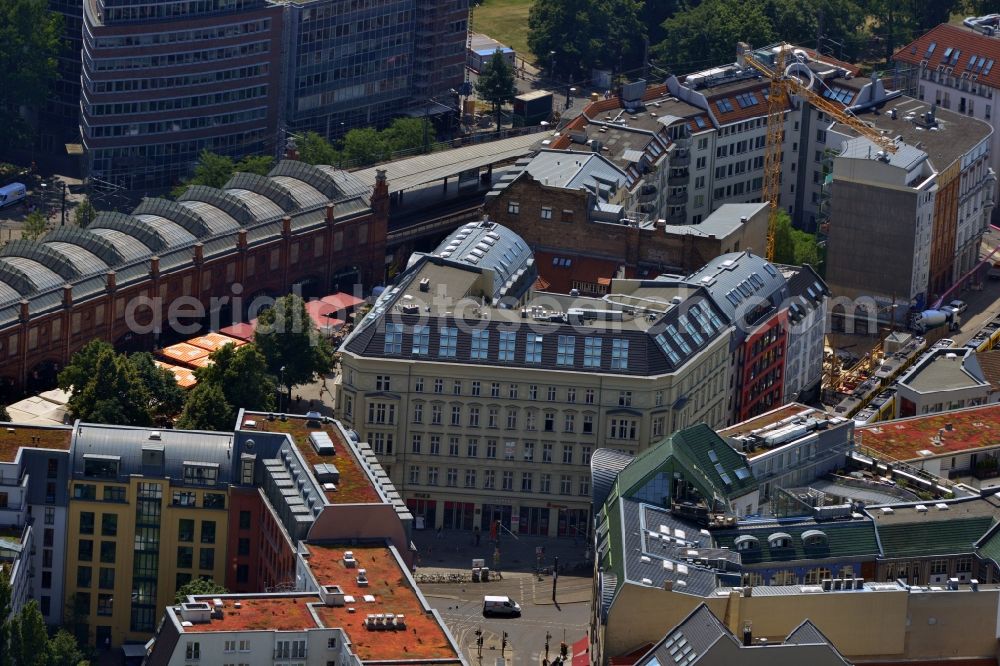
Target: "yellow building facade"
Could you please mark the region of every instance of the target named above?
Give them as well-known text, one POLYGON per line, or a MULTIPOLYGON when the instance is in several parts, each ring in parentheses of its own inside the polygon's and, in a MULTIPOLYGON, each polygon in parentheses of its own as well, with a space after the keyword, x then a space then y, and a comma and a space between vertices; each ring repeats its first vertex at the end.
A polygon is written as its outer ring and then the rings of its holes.
POLYGON ((209 578, 223 584, 228 530, 228 485, 216 481, 199 488, 189 483, 175 484, 170 479, 133 475, 123 482, 76 477, 71 481, 66 562, 66 623, 83 639, 101 648, 126 642, 148 640, 167 605, 173 603, 177 588, 193 578, 209 578))

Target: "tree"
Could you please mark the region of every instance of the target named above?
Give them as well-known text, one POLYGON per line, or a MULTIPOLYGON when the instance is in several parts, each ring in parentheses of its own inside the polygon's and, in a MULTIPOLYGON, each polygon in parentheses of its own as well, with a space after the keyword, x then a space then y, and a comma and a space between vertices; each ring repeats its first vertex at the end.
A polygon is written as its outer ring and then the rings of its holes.
POLYGON ((11 418, 8 411, 6 406, 0 406, 0 422, 10 422, 11 418))
POLYGON ((175 596, 175 604, 181 604, 187 601, 188 596, 193 595, 202 595, 225 594, 229 591, 223 586, 208 578, 196 578, 189 581, 177 589, 175 596))
POLYGON ((74 212, 74 221, 77 226, 81 228, 87 228, 93 221, 96 216, 97 212, 90 200, 89 197, 85 197, 81 203, 76 208, 74 212))
POLYGON ((203 384, 199 383, 189 393, 183 410, 177 421, 177 426, 183 429, 225 431, 231 430, 234 424, 232 416, 234 408, 227 401, 221 387, 214 383, 203 384))
MULTIPOLYGON (((94 364, 94 372, 83 385, 75 384, 75 389, 68 403, 71 412, 78 418, 88 421, 113 424, 146 426, 153 422, 153 415, 150 409, 151 399, 139 373, 125 355, 118 355, 109 347, 98 350, 94 364)), ((59 375, 61 381, 65 370, 59 375)))
POLYGON ((273 307, 263 312, 259 317, 254 342, 266 360, 268 369, 290 393, 293 386, 311 382, 331 369, 333 361, 333 352, 328 342, 319 335, 315 325, 307 314, 303 300, 294 294, 277 299, 273 307))
POLYGON ((383 159, 387 153, 382 134, 373 128, 351 129, 343 138, 343 158, 353 166, 363 166, 373 164, 383 159))
MULTIPOLYGON (((475 88, 479 97, 493 105, 496 116, 497 129, 498 133, 501 128, 501 110, 503 105, 513 100, 517 93, 513 70, 498 48, 483 68, 475 84, 475 88)), ((536 3, 536 6, 545 3, 536 3)))
POLYGON ((98 359, 102 353, 109 351, 114 354, 114 349, 109 343, 95 338, 74 353, 69 362, 58 375, 57 380, 59 388, 69 392, 82 389, 96 373, 98 359))
POLYGON ((47 219, 43 213, 37 211, 27 214, 24 220, 22 230, 22 238, 29 240, 35 240, 41 237, 47 231, 47 219))
POLYGON ((11 624, 10 638, 10 651, 16 666, 46 666, 48 662, 48 636, 43 616, 39 609, 38 602, 30 599, 11 624))
POLYGON ((264 155, 258 156, 248 156, 243 158, 235 164, 234 173, 248 173, 265 176, 272 170, 274 163, 273 157, 264 155))
POLYGON ((226 345, 212 353, 210 358, 214 363, 194 370, 199 384, 215 384, 222 390, 226 401, 232 409, 229 422, 234 423, 237 409, 242 408, 257 411, 273 411, 276 382, 268 372, 266 360, 254 343, 242 346, 226 345))
POLYGON ((134 354, 128 357, 130 364, 134 367, 139 378, 145 388, 149 399, 148 408, 154 419, 168 419, 179 413, 183 407, 185 399, 184 391, 177 383, 175 376, 169 371, 156 365, 151 354, 144 352, 134 354))
POLYGON ((301 138, 296 140, 296 148, 300 160, 308 164, 336 165, 341 162, 342 156, 326 139, 317 133, 311 131, 305 133, 301 138))
POLYGON ((75 637, 70 633, 64 629, 60 629, 48 642, 48 666, 78 666, 82 663, 86 663, 86 658, 79 646, 75 637))
POLYGON ((8 154, 11 149, 30 143, 32 128, 21 112, 22 107, 39 108, 49 97, 57 76, 57 61, 63 28, 61 15, 49 10, 47 0, 4 0, 0 5, 0 70, 3 74, 3 83, 0 87, 0 126, 4 127, 0 135, 0 155, 8 154))
POLYGON ((9 578, 9 567, 0 567, 0 666, 12 666, 11 649, 10 650, 11 634, 12 589, 9 578))
POLYGON ((813 268, 818 268, 821 262, 821 255, 816 236, 805 231, 794 228, 788 215, 784 210, 779 210, 775 233, 775 248, 774 259, 775 263, 799 266, 809 263, 813 268))
POLYGON ((693 71, 710 64, 715 65, 734 61, 737 42, 744 41, 754 45, 765 45, 775 41, 774 30, 770 19, 765 12, 764 4, 755 0, 707 0, 675 15, 663 24, 666 37, 655 49, 659 59, 675 72, 682 73, 693 71))
POLYGON ((397 152, 417 149, 424 145, 425 132, 428 132, 428 142, 435 140, 433 128, 429 128, 425 118, 396 118, 390 126, 381 132, 382 140, 389 152, 397 152))

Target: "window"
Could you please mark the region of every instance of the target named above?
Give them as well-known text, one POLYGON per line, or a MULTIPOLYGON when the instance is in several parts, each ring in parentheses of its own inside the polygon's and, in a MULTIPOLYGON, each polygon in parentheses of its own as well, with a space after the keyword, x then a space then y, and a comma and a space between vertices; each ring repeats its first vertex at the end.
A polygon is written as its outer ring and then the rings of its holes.
POLYGON ((593 415, 589 414, 583 414, 582 430, 583 434, 593 434, 593 415))
POLYGON ((179 546, 177 549, 177 564, 178 568, 189 569, 193 567, 193 555, 194 551, 193 547, 187 546, 179 546))
POLYGON ((478 456, 478 440, 474 438, 470 438, 467 442, 467 457, 474 458, 478 456))
POLYGON ((575 430, 575 415, 571 413, 564 414, 564 432, 569 433, 573 433, 575 430))
POLYGON ((446 482, 448 487, 457 487, 458 472, 457 468, 447 468, 446 482))
POLYGON ((247 530, 251 529, 251 511, 239 511, 239 520, 238 525, 240 530, 247 530))
POLYGON ((90 587, 92 583, 92 568, 88 566, 77 566, 77 579, 76 583, 77 587, 86 588, 90 587))
POLYGON ((595 390, 587 388, 585 392, 585 404, 595 404, 595 390))
POLYGON ((412 422, 415 424, 423 424, 423 403, 414 403, 413 409, 412 422))
POLYGON ((386 424, 391 425, 395 424, 395 417, 396 405, 392 403, 374 402, 368 403, 368 417, 367 422, 371 424, 386 424))
POLYGON ((551 474, 544 473, 540 475, 539 492, 547 494, 551 492, 551 474))
POLYGON ((469 414, 469 427, 479 427, 480 423, 479 421, 480 413, 480 409, 477 407, 470 407, 469 414))
POLYGON ((538 386, 534 384, 530 384, 528 392, 528 399, 531 401, 537 401, 538 397, 538 386))
POLYGON ((246 556, 250 554, 250 539, 245 537, 240 537, 238 540, 237 554, 241 556, 246 556))
POLYGON ((200 659, 200 642, 190 642, 190 641, 186 643, 185 656, 185 660, 196 660, 200 659))
POLYGON ((576 387, 571 387, 567 388, 566 399, 566 403, 576 403, 576 387))
POLYGON ((456 426, 461 426, 461 412, 462 408, 458 405, 453 405, 451 412, 451 425, 456 426))
POLYGON ((611 368, 616 369, 623 370, 628 368, 628 362, 629 340, 617 339, 613 339, 612 351, 611 368))
POLYGON ((215 548, 201 548, 199 554, 199 568, 202 570, 210 570, 214 569, 215 552, 215 548))
POLYGON ((533 472, 522 472, 521 477, 521 488, 522 492, 531 492, 533 484, 533 472))
POLYGON ((535 446, 534 442, 529 441, 524 443, 524 447, 523 454, 524 460, 530 462, 534 460, 534 450, 535 446))
POLYGON ((572 477, 568 475, 561 475, 560 482, 560 494, 565 495, 570 495, 572 487, 572 477))
POLYGON ((215 485, 218 475, 218 464, 198 464, 185 464, 183 469, 184 483, 191 485, 215 485))
MULTIPOLYGON (((415 325, 413 329, 413 339, 411 353, 415 355, 427 355, 429 352, 429 327, 426 325, 415 325)), ((420 380, 421 390, 422 392, 422 380, 420 380)))
POLYGON ((507 208, 508 213, 515 215, 519 214, 519 202, 509 201, 507 208))
POLYGON ((442 406, 436 404, 431 406, 431 425, 441 425, 442 421, 442 406))
POLYGON ((525 363, 541 363, 543 336, 538 334, 530 333, 526 335, 525 363))
POLYGON ((443 379, 437 378, 434 383, 434 394, 443 394, 443 379))
POLYGON ((632 404, 632 391, 619 391, 618 405, 622 407, 630 407, 632 404))
POLYGON ((113 479, 117 478, 120 460, 117 456, 96 456, 92 454, 84 454, 84 476, 94 478, 113 479))
POLYGON ((591 446, 581 446, 582 459, 581 464, 589 466, 591 461, 591 446))
POLYGON ((579 489, 578 494, 581 496, 586 496, 590 494, 590 482, 588 477, 584 477, 580 479, 579 485, 579 489))
POLYGON ((493 439, 488 439, 486 449, 486 458, 491 459, 496 459, 497 455, 497 440, 493 439))
POLYGON ((552 220, 552 208, 543 206, 541 209, 541 219, 546 220, 552 220))
POLYGON ((499 382, 491 382, 491 389, 490 396, 493 398, 500 398, 500 390, 501 386, 499 382))
POLYGON ((525 428, 527 430, 532 431, 536 430, 535 412, 531 409, 526 411, 525 428))
POLYGON ((419 466, 415 465, 411 465, 409 468, 409 483, 413 485, 419 485, 420 474, 420 470, 419 466))
POLYGON ((484 471, 484 482, 483 489, 495 489, 496 474, 495 470, 488 469, 484 471))
POLYGON ((418 377, 414 379, 414 393, 422 393, 424 390, 424 377, 418 377))
POLYGON ((216 523, 213 521, 202 521, 201 526, 201 543, 206 544, 214 544, 216 537, 216 523))
POLYGON ((572 366, 574 363, 575 347, 575 337, 568 335, 558 335, 557 365, 565 365, 572 366))
POLYGON ((440 331, 439 352, 439 356, 443 357, 452 358, 456 356, 457 346, 457 338, 458 332, 457 328, 451 327, 442 327, 440 331))
POLYGON ((487 428, 498 428, 498 408, 492 407, 488 409, 488 419, 487 428))
POLYGON ((453 380, 453 395, 460 396, 462 393, 462 382, 459 380, 453 380))
POLYGON ((449 437, 449 456, 457 457, 459 454, 459 437, 449 437))
POLYGON ((944 559, 935 559, 930 562, 929 574, 934 575, 948 574, 948 560, 944 559))
POLYGON ((44 525, 54 525, 55 521, 55 511, 54 507, 45 507, 44 514, 44 525))
POLYGON ((79 531, 82 534, 93 534, 95 525, 95 514, 92 512, 80 512, 79 531))
POLYGON ((471 395, 475 397, 481 397, 481 382, 478 380, 473 380, 471 386, 471 395))
POLYGON ((500 338, 498 354, 498 360, 503 361, 513 361, 516 342, 516 333, 512 332, 500 332, 500 338))
POLYGON ((620 439, 635 440, 637 431, 636 421, 632 419, 622 418, 610 418, 609 438, 614 439, 620 439))
MULTIPOLYGON (((178 540, 182 542, 192 542, 194 537, 194 520, 190 519, 180 519, 179 523, 178 540)), ((249 515, 249 512, 245 512, 249 515)))
POLYGON ((194 492, 186 491, 173 491, 172 502, 173 506, 192 507, 196 506, 196 495, 194 492))
POLYGON ((572 445, 563 445, 562 452, 562 460, 563 464, 572 464, 573 460, 573 450, 572 445))
POLYGON ((370 434, 373 451, 377 454, 382 455, 393 455, 393 433, 376 432, 370 434))
POLYGON ((652 420, 652 437, 656 438, 658 437, 662 437, 664 433, 665 421, 665 417, 657 417, 652 420))
POLYGON ((490 335, 488 330, 473 330, 472 335, 471 358, 476 359, 484 360, 488 358, 488 353, 489 339, 490 335))
POLYGON ((102 541, 100 545, 100 561, 103 563, 114 564, 116 560, 116 545, 114 541, 102 541))
POLYGON ((81 539, 78 543, 78 561, 90 562, 93 558, 93 541, 88 539, 81 539))
POLYGON ((438 485, 438 471, 439 471, 437 467, 432 466, 428 468, 428 474, 427 481, 428 485, 434 486, 438 485))
POLYGON ((440 445, 441 439, 439 435, 431 435, 430 440, 430 455, 440 455, 440 445))
POLYGON ((401 354, 403 330, 403 325, 399 323, 387 323, 386 326, 383 354, 392 354, 397 355, 401 354))
POLYGON ((513 471, 503 471, 502 480, 502 491, 513 491, 513 471))
POLYGON ((543 422, 545 432, 555 432, 555 412, 549 411, 544 412, 544 424, 543 422))
POLYGON ((572 223, 574 218, 574 211, 570 209, 563 209, 561 212, 561 221, 565 223, 572 223))
POLYGON ((600 367, 601 361, 601 351, 602 339, 594 337, 585 337, 584 354, 584 367, 600 367))
POLYGON ((467 469, 465 473, 465 488, 476 488, 476 469, 467 469))

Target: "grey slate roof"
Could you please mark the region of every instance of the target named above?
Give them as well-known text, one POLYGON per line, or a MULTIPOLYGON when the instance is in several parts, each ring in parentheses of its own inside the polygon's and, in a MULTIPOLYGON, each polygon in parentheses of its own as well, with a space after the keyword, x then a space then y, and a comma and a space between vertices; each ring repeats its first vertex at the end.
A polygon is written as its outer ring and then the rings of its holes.
POLYGON ((715 616, 703 602, 697 606, 693 611, 672 630, 648 653, 637 662, 637 666, 672 666, 678 663, 677 656, 685 664, 692 663, 705 653, 719 640, 735 640, 731 633, 715 616), (693 656, 693 660, 688 663, 687 656, 693 656))
POLYGON ((607 501, 613 489, 619 473, 633 460, 634 456, 612 449, 600 448, 593 452, 591 460, 592 505, 596 513, 607 501))
POLYGON ((532 252, 525 241, 518 235, 503 225, 497 224, 485 225, 478 223, 469 223, 456 230, 440 243, 435 253, 439 257, 445 258, 484 270, 491 270, 494 276, 491 300, 495 302, 504 295, 504 287, 509 278, 518 270, 530 269, 534 261, 532 252))
POLYGON ((729 321, 744 321, 764 298, 777 306, 789 296, 786 281, 776 267, 762 257, 744 251, 719 256, 685 279, 689 284, 701 286, 707 290, 716 304, 725 314, 729 321))

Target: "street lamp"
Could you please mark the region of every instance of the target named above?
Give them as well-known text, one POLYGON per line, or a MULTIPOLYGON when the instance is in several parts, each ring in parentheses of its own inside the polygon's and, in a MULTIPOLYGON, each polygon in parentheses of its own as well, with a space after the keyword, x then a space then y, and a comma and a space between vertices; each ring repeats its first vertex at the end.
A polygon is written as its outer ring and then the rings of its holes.
POLYGON ((279 412, 283 412, 284 398, 284 374, 286 369, 285 366, 281 366, 279 371, 280 373, 279 400, 279 412))

